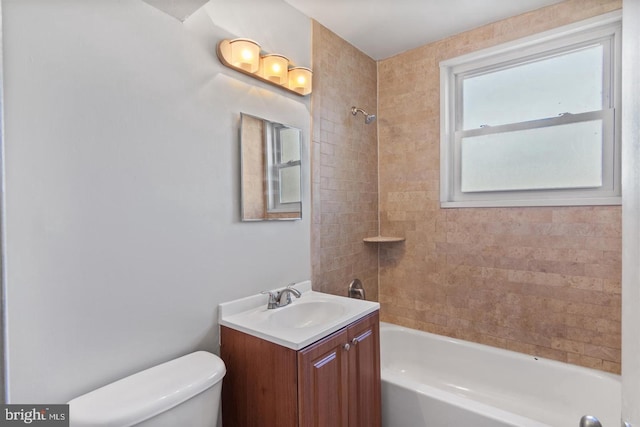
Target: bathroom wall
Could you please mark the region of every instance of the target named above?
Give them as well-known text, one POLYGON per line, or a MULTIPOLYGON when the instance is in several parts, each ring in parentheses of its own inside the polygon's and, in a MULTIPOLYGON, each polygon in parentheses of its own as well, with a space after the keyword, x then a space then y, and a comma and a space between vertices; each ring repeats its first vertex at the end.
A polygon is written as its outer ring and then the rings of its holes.
POLYGON ((311 21, 280 0, 212 0, 183 23, 141 1, 83 0, 3 0, 6 218, 6 261, 8 385, 11 403, 60 403, 131 373, 198 349, 218 351, 217 303, 310 278, 310 101, 222 67, 214 51, 218 40, 242 36, 258 40, 266 51, 282 53, 303 67, 311 64, 311 21), (240 223, 239 218, 239 157, 238 130, 240 111, 302 128, 304 136, 304 218, 300 221, 240 223))
POLYGON ((619 0, 570 0, 565 2, 495 23, 430 44, 379 62, 379 141, 381 230, 384 234, 406 236, 406 243, 382 245, 380 257, 380 296, 382 320, 433 332, 612 372, 620 372, 621 262, 621 210, 619 206, 525 208, 439 209, 439 61, 621 8, 619 0))
POLYGON ((362 281, 369 300, 376 300, 378 284, 378 249, 376 244, 365 244, 362 238, 378 235, 377 122, 366 125, 362 115, 352 116, 351 106, 357 106, 375 115, 377 103, 377 73, 376 62, 318 23, 313 21, 313 50, 314 92, 312 98, 313 126, 312 179, 313 214, 312 235, 312 268, 314 289, 338 295, 345 295, 349 283, 356 277, 362 281))
MULTIPOLYGON (((3 222, 4 214, 3 210, 4 202, 3 196, 0 200, 0 287, 1 301, 0 310, 0 331, 2 331, 0 342, 0 384, 2 384, 0 391, 0 403, 6 403, 5 384, 5 369, 6 365, 4 332, 5 330, 4 304, 5 298, 4 286, 1 285, 4 283, 4 253, 3 248, 4 224, 3 222)), ((2 52, 2 37, 3 32, 2 25, 2 21, 0 18, 0 83, 3 79, 2 52)), ((4 129, 3 98, 2 88, 0 84, 0 130, 4 129)), ((3 146, 3 133, 0 131, 0 159, 4 159, 3 146)), ((4 172, 0 176, 0 189, 3 185, 4 181, 4 172)), ((0 0, 0 16, 2 16, 2 3, 0 0)), ((0 164, 4 164, 3 160, 0 164)))

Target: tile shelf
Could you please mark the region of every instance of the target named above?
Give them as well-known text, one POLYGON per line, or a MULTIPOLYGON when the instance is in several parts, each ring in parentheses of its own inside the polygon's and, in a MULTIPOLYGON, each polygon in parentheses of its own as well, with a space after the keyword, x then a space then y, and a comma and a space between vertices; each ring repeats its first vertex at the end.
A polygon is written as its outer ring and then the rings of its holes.
POLYGON ((398 237, 382 236, 378 235, 378 236, 371 237, 367 237, 363 239, 364 242, 379 243, 383 243, 400 242, 405 241, 405 237, 398 237))

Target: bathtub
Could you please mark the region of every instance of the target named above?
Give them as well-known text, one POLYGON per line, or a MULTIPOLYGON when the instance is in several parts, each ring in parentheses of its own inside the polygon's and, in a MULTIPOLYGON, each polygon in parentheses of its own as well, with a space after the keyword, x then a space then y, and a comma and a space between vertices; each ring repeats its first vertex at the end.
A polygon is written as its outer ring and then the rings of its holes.
POLYGON ((582 415, 596 416, 604 427, 620 427, 621 401, 621 385, 619 376, 559 362, 445 337, 381 322, 381 341, 382 413, 384 427, 447 427, 462 426, 485 427, 578 427, 582 415))

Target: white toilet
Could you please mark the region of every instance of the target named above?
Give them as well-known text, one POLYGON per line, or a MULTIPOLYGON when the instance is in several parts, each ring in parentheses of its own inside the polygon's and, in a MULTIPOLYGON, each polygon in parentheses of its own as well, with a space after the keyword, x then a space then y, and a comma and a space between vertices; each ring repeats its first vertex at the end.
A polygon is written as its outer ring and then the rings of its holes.
POLYGON ((179 426, 200 427, 216 427, 218 419, 222 381, 227 369, 222 360, 215 355, 204 351, 198 351, 140 372, 73 399, 69 402, 70 418, 70 427, 126 427, 130 426, 151 427, 175 427, 179 426))

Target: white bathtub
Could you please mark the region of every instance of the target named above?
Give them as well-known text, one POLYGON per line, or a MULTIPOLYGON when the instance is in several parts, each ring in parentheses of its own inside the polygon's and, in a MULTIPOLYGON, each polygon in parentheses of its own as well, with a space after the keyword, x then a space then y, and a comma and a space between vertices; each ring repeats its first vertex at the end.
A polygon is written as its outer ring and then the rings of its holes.
POLYGON ((621 389, 619 376, 581 367, 432 334, 381 322, 382 411, 384 427, 454 427, 462 426, 485 427, 578 427, 582 415, 596 416, 604 427, 620 427, 621 389))

